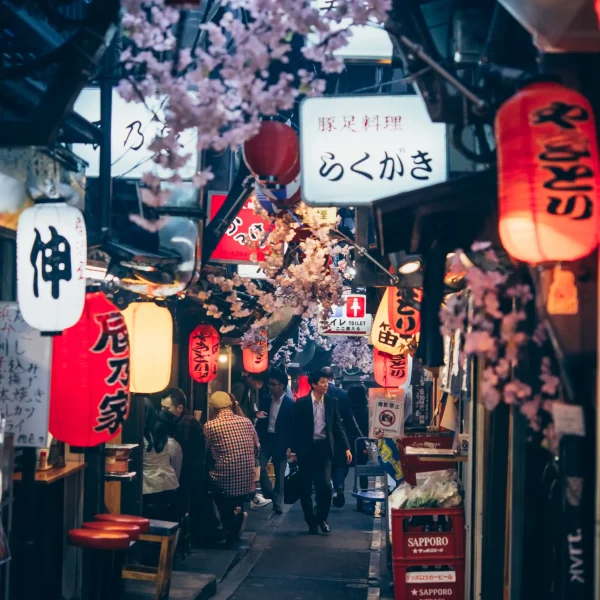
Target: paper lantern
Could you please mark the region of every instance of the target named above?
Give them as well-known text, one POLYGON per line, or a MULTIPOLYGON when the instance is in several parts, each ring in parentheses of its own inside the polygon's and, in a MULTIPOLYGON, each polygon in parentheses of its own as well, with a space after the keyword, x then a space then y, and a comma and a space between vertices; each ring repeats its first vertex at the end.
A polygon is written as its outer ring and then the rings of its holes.
POLYGON ((46 333, 58 333, 76 324, 82 314, 85 299, 87 248, 86 228, 82 212, 61 202, 53 201, 38 204, 23 211, 19 218, 17 230, 17 292, 19 308, 25 321, 32 327, 46 333))
POLYGON ((299 163, 299 140, 294 130, 289 126, 281 122, 270 120, 261 122, 259 133, 244 143, 243 148, 244 161, 252 173, 262 182, 279 185, 288 185, 297 175, 296 170, 299 163))
POLYGON ((192 379, 199 383, 207 383, 213 380, 217 375, 220 345, 220 337, 215 328, 209 325, 201 324, 196 327, 191 334, 189 340, 189 372, 192 379))
POLYGON ((83 313, 78 322, 53 340, 49 430, 54 437, 73 446, 88 447, 107 442, 117 435, 129 413, 129 379, 130 353, 128 335, 124 317, 117 307, 101 292, 86 295, 83 313))
POLYGON ((405 347, 404 338, 391 327, 389 319, 389 310, 388 305, 390 289, 394 290, 397 288, 386 288, 386 290, 380 304, 374 320, 371 332, 371 343, 380 351, 388 354, 395 355, 401 354, 405 347))
POLYGON ((269 365, 268 358, 268 343, 266 333, 265 331, 261 336, 260 346, 260 350, 256 350, 253 348, 243 348, 242 353, 244 370, 250 373, 260 373, 266 371, 269 365))
POLYGON ((598 191, 600 187, 598 154, 594 114, 588 100, 577 92, 556 83, 535 83, 522 89, 499 109, 495 123, 496 140, 498 151, 499 223, 500 238, 505 249, 513 258, 533 264, 548 261, 571 261, 585 257, 596 248, 598 237, 598 191))
MULTIPOLYGON (((391 327, 398 333, 404 336, 409 337, 413 336, 420 331, 421 323, 421 315, 419 310, 405 301, 412 296, 411 290, 400 290, 394 287, 390 287, 388 297, 388 317, 391 327)), ((419 303, 422 301, 422 289, 414 289, 414 300, 419 303)))
POLYGON ((410 381, 412 366, 412 357, 406 353, 399 354, 394 356, 389 354, 380 352, 377 348, 374 348, 374 356, 373 361, 375 381, 383 387, 390 388, 398 388, 407 385, 410 381))
POLYGON ((297 387, 296 398, 301 398, 306 396, 311 393, 311 387, 309 383, 307 375, 300 375, 298 378, 297 387))
POLYGON ((131 379, 130 390, 134 393, 154 393, 164 390, 170 382, 173 339, 173 323, 171 315, 168 309, 150 302, 131 303, 123 312, 130 338, 131 356, 131 379))

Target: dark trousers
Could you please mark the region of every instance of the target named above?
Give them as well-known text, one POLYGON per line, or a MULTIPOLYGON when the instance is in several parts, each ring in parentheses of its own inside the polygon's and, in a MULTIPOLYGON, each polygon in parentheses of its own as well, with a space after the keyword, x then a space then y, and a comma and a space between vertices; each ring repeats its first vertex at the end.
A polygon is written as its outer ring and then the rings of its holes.
POLYGON ((227 541, 232 541, 239 537, 240 532, 243 521, 244 506, 247 496, 230 497, 219 494, 214 494, 214 500, 218 510, 225 535, 227 541))
POLYGON ((300 497, 305 519, 309 527, 314 527, 319 523, 327 520, 332 500, 331 478, 332 458, 330 444, 325 440, 313 441, 310 451, 305 455, 297 457, 301 476, 302 488, 300 497), (313 483, 316 491, 316 512, 313 507, 312 492, 313 483))
POLYGON ((174 522, 179 522, 180 516, 178 508, 178 490, 170 490, 161 492, 143 495, 142 506, 142 515, 147 518, 152 519, 174 522))
POLYGON ((261 443, 260 458, 260 485, 265 498, 272 499, 274 507, 281 508, 284 492, 285 471, 288 458, 284 455, 277 454, 275 444, 275 434, 267 434, 261 443), (275 484, 274 489, 268 475, 267 466, 270 459, 273 463, 275 476, 275 484))

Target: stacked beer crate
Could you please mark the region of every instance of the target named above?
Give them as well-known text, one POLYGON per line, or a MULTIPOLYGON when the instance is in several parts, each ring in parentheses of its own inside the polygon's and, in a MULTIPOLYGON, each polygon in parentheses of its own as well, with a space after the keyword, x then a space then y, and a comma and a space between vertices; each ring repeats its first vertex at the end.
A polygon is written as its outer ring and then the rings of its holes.
POLYGON ((395 600, 464 600, 464 552, 465 548, 464 535, 464 514, 462 507, 449 509, 428 508, 424 509, 393 509, 392 514, 392 533, 395 600))

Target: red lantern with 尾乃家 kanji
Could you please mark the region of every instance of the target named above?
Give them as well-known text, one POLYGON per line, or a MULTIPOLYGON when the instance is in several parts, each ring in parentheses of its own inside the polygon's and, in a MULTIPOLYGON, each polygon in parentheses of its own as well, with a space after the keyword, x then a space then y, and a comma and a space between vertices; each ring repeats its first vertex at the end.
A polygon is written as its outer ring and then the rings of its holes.
POLYGON ((118 434, 129 413, 129 368, 130 354, 128 333, 123 315, 115 305, 101 292, 86 294, 83 313, 78 322, 53 339, 49 431, 56 439, 76 447, 90 447, 107 442, 118 434))
POLYGON ((242 353, 244 370, 250 373, 261 373, 267 370, 269 365, 268 356, 268 344, 266 332, 263 332, 259 344, 259 349, 253 348, 254 347, 243 348, 242 353))
POLYGON ((421 303, 422 299, 422 289, 406 290, 400 290, 394 287, 389 289, 388 298, 388 313, 389 323, 393 330, 403 336, 412 336, 420 332, 421 322, 421 317, 420 310, 411 304, 414 303, 421 303), (410 297, 412 303, 406 302, 410 297))
POLYGON ((587 99, 576 91, 556 83, 545 82, 528 85, 503 104, 496 115, 495 128, 498 157, 499 229, 502 244, 511 257, 532 264, 550 261, 570 261, 580 259, 590 254, 598 244, 598 194, 600 182, 596 129, 593 110, 587 99))
POLYGON ((220 337, 215 328, 209 325, 202 324, 197 326, 192 332, 189 339, 189 369, 190 377, 195 381, 199 383, 207 383, 213 380, 217 374, 220 345, 220 337))
POLYGON ((409 356, 405 353, 399 354, 395 356, 381 352, 377 348, 373 348, 374 356, 373 361, 375 381, 383 387, 390 388, 397 388, 402 386, 407 383, 410 373, 409 356))

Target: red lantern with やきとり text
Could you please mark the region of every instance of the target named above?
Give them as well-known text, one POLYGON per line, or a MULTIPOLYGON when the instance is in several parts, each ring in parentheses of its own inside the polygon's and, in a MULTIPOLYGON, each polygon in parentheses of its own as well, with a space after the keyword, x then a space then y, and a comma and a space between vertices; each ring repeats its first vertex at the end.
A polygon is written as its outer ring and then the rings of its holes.
POLYGON ((383 387, 390 388, 397 388, 402 386, 407 383, 410 375, 410 357, 405 353, 399 354, 395 356, 381 352, 376 348, 374 348, 374 377, 376 382, 383 387))
POLYGON ((527 85, 499 108, 495 122, 496 143, 498 150, 499 230, 502 243, 509 255, 516 259, 532 264, 550 261, 570 261, 580 259, 590 254, 598 244, 598 193, 600 189, 600 178, 595 120, 591 104, 580 93, 556 83, 545 82, 527 85))
POLYGON ((412 305, 415 303, 421 304, 422 300, 422 289, 406 290, 400 290, 397 288, 393 287, 389 288, 388 299, 388 313, 389 323, 393 330, 403 336, 412 336, 420 332, 421 322, 421 317, 420 310, 412 305), (408 302, 409 298, 411 302, 408 302))
POLYGON ((220 346, 220 337, 214 327, 204 324, 200 324, 192 332, 189 339, 189 369, 190 377, 195 381, 199 383, 207 383, 213 380, 217 375, 220 346))
POLYGON ((262 332, 258 349, 253 347, 243 348, 242 353, 244 370, 250 373, 261 373, 267 370, 269 365, 268 358, 268 342, 266 332, 262 332))
POLYGON ((129 413, 129 378, 130 354, 128 333, 123 315, 115 305, 101 292, 86 294, 83 313, 78 322, 53 340, 49 432, 58 440, 76 447, 90 447, 107 442, 118 434, 129 413))
POLYGON ((267 120, 260 123, 259 133, 244 143, 243 148, 244 161, 252 173, 263 183, 273 185, 286 185, 296 178, 300 159, 300 149, 298 137, 291 127, 279 121, 267 120))

